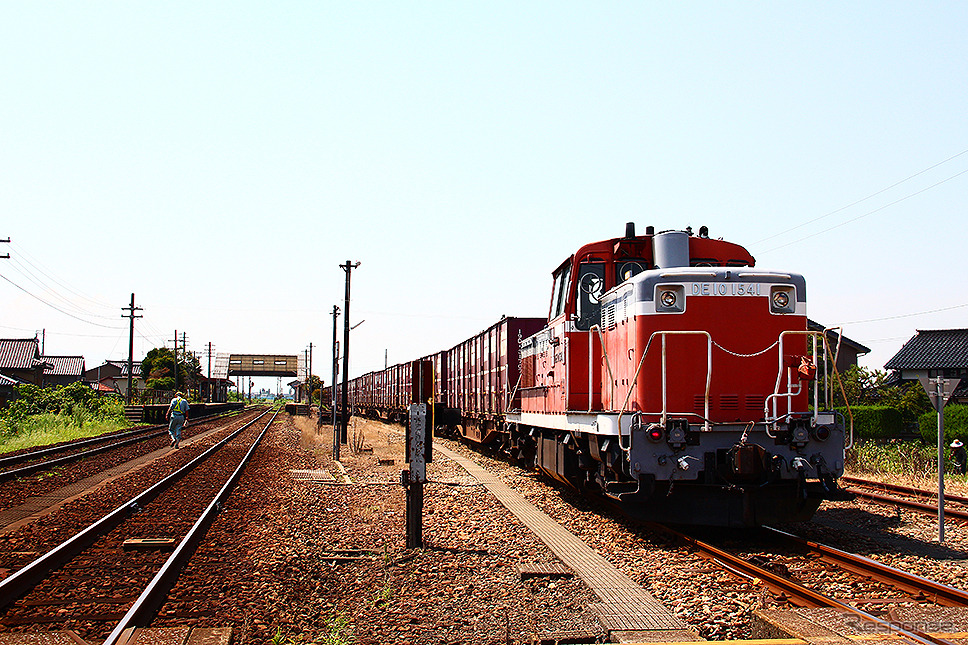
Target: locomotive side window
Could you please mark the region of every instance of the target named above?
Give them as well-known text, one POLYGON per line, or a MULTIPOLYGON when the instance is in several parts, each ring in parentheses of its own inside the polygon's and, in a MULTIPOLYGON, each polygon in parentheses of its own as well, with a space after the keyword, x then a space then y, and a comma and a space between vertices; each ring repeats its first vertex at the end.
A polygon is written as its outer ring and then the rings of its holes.
POLYGON ((643 260, 633 259, 616 262, 616 284, 620 284, 646 269, 647 263, 643 260))
POLYGON ((576 293, 577 297, 577 314, 576 327, 581 330, 588 330, 591 326, 600 322, 601 310, 601 298, 605 290, 605 263, 581 263, 579 267, 576 293))
POLYGON ((565 309, 566 297, 569 283, 571 267, 569 262, 560 268, 554 275, 554 285, 549 320, 551 320, 562 314, 565 309))

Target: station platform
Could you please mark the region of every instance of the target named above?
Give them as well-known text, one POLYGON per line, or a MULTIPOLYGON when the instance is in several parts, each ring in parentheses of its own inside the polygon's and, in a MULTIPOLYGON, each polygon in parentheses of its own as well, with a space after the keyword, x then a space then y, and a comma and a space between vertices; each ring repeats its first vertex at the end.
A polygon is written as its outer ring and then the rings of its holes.
POLYGON ((753 636, 770 642, 812 645, 840 645, 883 644, 887 641, 907 641, 897 630, 904 630, 925 634, 936 642, 942 641, 968 644, 968 607, 893 607, 886 616, 880 616, 887 624, 870 623, 856 616, 837 609, 823 608, 780 610, 754 610, 753 636))
MULTIPOLYGON (((232 628, 202 628, 176 627, 174 628, 155 628, 133 629, 123 633, 118 641, 118 645, 231 645, 232 628)), ((72 630, 60 630, 51 632, 5 633, 0 634, 0 645, 91 645, 72 630)))
POLYGON ((470 460, 436 444, 433 449, 457 463, 482 484, 513 514, 550 548, 554 554, 586 584, 600 601, 589 606, 612 642, 630 643, 637 642, 692 642, 701 640, 698 634, 640 586, 579 539, 494 475, 470 460))

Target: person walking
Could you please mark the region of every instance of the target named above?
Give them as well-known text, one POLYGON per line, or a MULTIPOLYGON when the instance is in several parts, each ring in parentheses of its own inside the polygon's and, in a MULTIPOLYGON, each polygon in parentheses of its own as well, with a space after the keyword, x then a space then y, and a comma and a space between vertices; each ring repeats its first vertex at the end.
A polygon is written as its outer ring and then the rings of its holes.
POLYGON ((174 448, 178 450, 181 437, 181 432, 188 422, 188 412, 190 407, 182 392, 177 392, 175 397, 172 399, 165 417, 169 422, 170 445, 174 448))
POLYGON ((955 439, 950 445, 952 452, 952 460, 955 466, 955 471, 959 474, 963 475, 968 474, 968 455, 964 444, 961 440, 955 439))

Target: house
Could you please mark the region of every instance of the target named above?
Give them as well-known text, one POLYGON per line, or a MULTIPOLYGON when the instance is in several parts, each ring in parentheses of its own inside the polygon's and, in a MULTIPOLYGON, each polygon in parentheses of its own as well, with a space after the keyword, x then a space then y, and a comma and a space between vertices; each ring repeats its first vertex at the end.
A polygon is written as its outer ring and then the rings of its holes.
POLYGON ((220 378, 214 377, 210 378, 203 376, 199 376, 199 395, 202 401, 208 402, 223 403, 228 401, 228 391, 230 387, 234 386, 232 381, 227 378, 220 378))
POLYGON ((21 384, 18 380, 0 374, 0 409, 5 407, 16 398, 15 386, 21 384))
POLYGON ((0 374, 24 383, 42 385, 45 364, 40 354, 39 347, 39 341, 36 337, 27 339, 0 339, 0 374))
POLYGON ((885 365, 885 369, 892 370, 897 381, 916 380, 925 377, 961 378, 961 382, 952 395, 950 402, 959 403, 968 403, 968 329, 947 329, 945 330, 919 330, 885 365))
POLYGON ((44 363, 44 368, 41 386, 61 386, 82 381, 84 376, 84 356, 44 356, 40 358, 44 363))
MULTIPOLYGON (((837 354, 836 370, 842 374, 851 366, 857 366, 859 356, 869 354, 871 349, 838 333, 836 328, 825 332, 830 351, 837 354)), ((808 318, 808 330, 821 332, 825 331, 822 325, 808 318)))
MULTIPOLYGON (((112 391, 126 396, 128 375, 127 360, 109 360, 97 367, 84 371, 83 380, 94 388, 96 383, 100 386, 95 388, 99 391, 112 391)), ((141 361, 132 361, 132 376, 133 386, 136 391, 144 388, 145 384, 140 376, 141 368, 141 361)))

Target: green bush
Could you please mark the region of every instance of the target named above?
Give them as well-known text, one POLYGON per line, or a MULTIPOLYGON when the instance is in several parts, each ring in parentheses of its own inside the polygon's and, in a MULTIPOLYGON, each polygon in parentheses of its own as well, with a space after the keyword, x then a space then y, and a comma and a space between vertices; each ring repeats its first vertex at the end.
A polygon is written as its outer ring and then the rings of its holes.
MULTIPOLYGON (((851 406, 850 410, 853 414, 854 424, 854 436, 856 440, 872 440, 897 438, 904 431, 904 425, 902 413, 896 409, 890 407, 869 405, 871 406, 851 406)), ((844 415, 845 422, 849 422, 849 417, 846 407, 836 409, 844 415)))
POLYGON ((0 439, 6 440, 28 432, 32 433, 39 430, 48 433, 55 426, 62 428, 82 428, 105 423, 111 428, 124 421, 124 404, 118 395, 100 396, 90 388, 79 382, 68 385, 43 388, 30 384, 16 385, 17 398, 5 409, 0 411, 0 439))
POLYGON ((43 388, 35 385, 27 384, 16 386, 17 397, 3 413, 4 418, 21 419, 31 415, 50 413, 72 415, 75 409, 85 409, 92 417, 113 416, 119 410, 123 416, 123 406, 119 408, 121 398, 116 395, 100 396, 92 389, 79 382, 68 385, 43 388))
MULTIPOLYGON (((968 405, 952 405, 945 406, 944 415, 945 442, 949 443, 955 439, 960 439, 968 444, 968 405)), ((934 410, 919 416, 919 428, 922 439, 928 443, 936 443, 938 431, 937 414, 934 410)))

